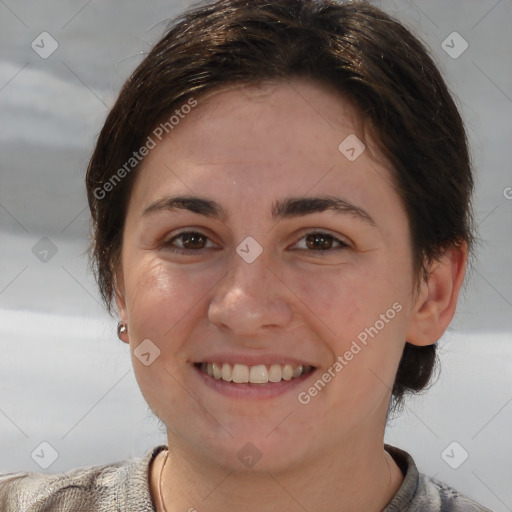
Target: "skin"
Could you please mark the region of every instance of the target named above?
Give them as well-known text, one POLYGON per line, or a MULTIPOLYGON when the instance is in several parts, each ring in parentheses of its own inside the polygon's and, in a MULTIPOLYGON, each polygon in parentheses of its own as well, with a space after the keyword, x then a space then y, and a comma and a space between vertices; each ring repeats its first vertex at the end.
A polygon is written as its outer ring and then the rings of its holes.
MULTIPOLYGON (((350 104, 336 92, 314 82, 296 79, 290 82, 218 89, 200 102, 146 157, 135 181, 127 213, 117 285, 117 307, 129 330, 123 337, 133 351, 147 338, 162 352, 148 367, 133 356, 134 372, 147 403, 167 427, 170 453, 161 478, 166 510, 322 511, 380 511, 391 501, 403 479, 401 471, 383 447, 384 429, 392 386, 405 341, 418 345, 432 344, 440 338, 453 316, 466 265, 467 247, 453 248, 430 268, 430 275, 415 294, 408 218, 392 184, 390 171, 368 141, 366 150, 354 161, 349 161, 337 147, 351 133, 362 139, 359 119, 350 104), (307 362, 318 369, 298 387, 274 397, 250 400, 222 395, 204 384, 193 364, 218 352, 263 357, 272 354, 307 362), (375 226, 352 214, 327 210, 275 221, 271 217, 272 203, 285 197, 341 197, 365 211, 375 222, 375 226), (396 302, 403 308, 306 406, 298 402, 297 393, 306 390, 345 353, 362 330, 373 325, 396 302), (146 207, 170 195, 201 196, 217 202, 228 212, 221 220, 185 210, 163 209, 144 215, 146 207), (235 250, 248 235, 257 240, 264 252, 249 264, 235 250), (262 457, 253 467, 244 466, 236 455, 248 441, 255 445, 262 457), (171 252, 170 247, 184 248, 184 238, 175 238, 179 231, 196 231, 205 235, 184 255, 171 252), (309 246, 307 234, 319 230, 348 244, 342 247, 332 237, 320 255, 321 242, 309 246)), ((163 454, 152 463, 150 486, 159 511, 159 475, 164 459, 163 454)))

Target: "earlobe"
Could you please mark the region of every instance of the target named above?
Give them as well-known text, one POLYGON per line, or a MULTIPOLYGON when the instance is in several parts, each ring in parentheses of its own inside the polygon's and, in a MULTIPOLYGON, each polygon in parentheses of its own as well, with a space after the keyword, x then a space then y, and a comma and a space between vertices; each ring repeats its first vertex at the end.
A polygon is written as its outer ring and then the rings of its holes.
POLYGON ((440 258, 430 265, 428 279, 422 282, 410 321, 406 339, 411 344, 421 346, 429 345, 438 341, 446 330, 454 316, 459 295, 464 279, 466 269, 468 252, 467 243, 447 249, 440 258))
POLYGON ((121 320, 118 325, 117 334, 120 340, 126 343, 129 343, 129 338, 127 324, 128 320, 127 315, 126 303, 125 294, 124 281, 121 273, 118 273, 115 278, 115 300, 120 320, 121 320))

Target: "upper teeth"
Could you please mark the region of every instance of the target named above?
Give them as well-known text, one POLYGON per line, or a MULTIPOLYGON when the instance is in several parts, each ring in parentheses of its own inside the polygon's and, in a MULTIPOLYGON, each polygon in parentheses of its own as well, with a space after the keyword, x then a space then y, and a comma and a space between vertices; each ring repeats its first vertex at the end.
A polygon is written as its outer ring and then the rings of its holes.
POLYGON ((289 364, 282 365, 278 364, 271 364, 268 368, 263 364, 253 366, 249 366, 242 364, 236 364, 232 365, 228 363, 219 364, 215 363, 201 363, 201 370, 214 378, 230 382, 241 383, 249 383, 262 384, 270 382, 279 382, 283 380, 287 381, 300 376, 307 371, 311 370, 312 367, 303 365, 293 366, 289 364))

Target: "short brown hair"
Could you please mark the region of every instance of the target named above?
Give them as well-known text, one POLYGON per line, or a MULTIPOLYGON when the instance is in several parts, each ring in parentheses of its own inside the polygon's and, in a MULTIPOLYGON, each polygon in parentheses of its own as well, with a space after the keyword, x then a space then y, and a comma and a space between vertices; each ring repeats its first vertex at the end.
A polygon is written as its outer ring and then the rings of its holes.
MULTIPOLYGON (((425 279, 427 266, 448 248, 466 242, 470 248, 473 240, 471 201, 473 181, 465 131, 459 112, 437 68, 423 45, 400 23, 379 9, 363 1, 340 4, 331 0, 222 0, 197 6, 179 17, 125 83, 102 129, 89 165, 86 180, 93 232, 92 263, 105 304, 111 313, 115 290, 115 272, 119 263, 124 222, 131 188, 137 168, 105 190, 114 175, 144 143, 150 132, 184 102, 221 86, 234 83, 250 84, 304 77, 335 88, 351 101, 361 116, 380 152, 390 162, 396 189, 406 209, 411 230, 413 263, 417 280, 425 279)), ((405 392, 421 390, 429 383, 436 361, 436 344, 420 348, 406 342, 393 389, 394 403, 399 405, 405 392)))

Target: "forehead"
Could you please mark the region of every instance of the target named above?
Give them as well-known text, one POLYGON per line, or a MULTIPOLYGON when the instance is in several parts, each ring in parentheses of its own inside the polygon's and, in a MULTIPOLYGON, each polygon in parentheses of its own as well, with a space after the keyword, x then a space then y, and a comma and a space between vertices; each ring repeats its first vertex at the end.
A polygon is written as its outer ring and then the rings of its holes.
MULTIPOLYGON (((342 95, 323 84, 301 79, 255 85, 232 85, 222 87, 197 98, 197 106, 179 119, 175 115, 173 128, 159 140, 152 134, 156 144, 142 163, 139 175, 147 174, 146 170, 166 163, 178 171, 177 165, 193 163, 193 169, 187 169, 187 174, 206 167, 216 169, 216 177, 242 178, 260 180, 268 177, 277 180, 291 170, 298 179, 328 171, 333 165, 350 163, 341 155, 339 146, 347 137, 363 139, 361 129, 363 124, 355 109, 342 95)), ((375 152, 370 141, 365 140, 365 161, 375 160, 375 152), (373 158, 368 158, 370 151, 373 158)), ((357 164, 353 163, 349 167, 357 168, 357 164)))
MULTIPOLYGON (((349 101, 331 88, 310 80, 301 79, 292 81, 268 82, 258 85, 234 85, 215 90, 199 100, 199 106, 185 118, 182 127, 192 124, 197 137, 197 145, 194 149, 194 154, 200 154, 202 148, 207 149, 209 158, 213 158, 212 151, 217 147, 219 152, 234 151, 240 156, 260 143, 260 157, 274 160, 279 160, 283 150, 291 151, 289 157, 304 153, 304 142, 310 151, 313 144, 320 147, 323 137, 328 145, 332 139, 336 143, 342 133, 353 133, 362 138, 361 131, 362 121, 349 101)), ((337 144, 329 147, 336 155, 337 144)))

